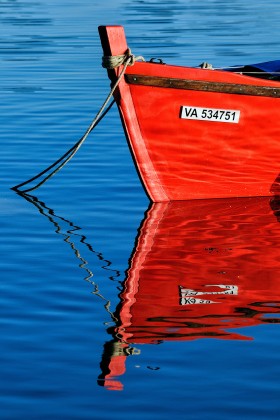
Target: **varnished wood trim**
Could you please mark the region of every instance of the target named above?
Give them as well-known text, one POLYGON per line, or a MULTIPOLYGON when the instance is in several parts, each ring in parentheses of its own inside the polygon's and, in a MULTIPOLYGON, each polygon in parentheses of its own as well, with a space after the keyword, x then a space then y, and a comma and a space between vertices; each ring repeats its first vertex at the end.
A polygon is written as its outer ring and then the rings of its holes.
POLYGON ((280 87, 261 86, 242 84, 213 82, 196 80, 191 80, 161 77, 126 74, 125 79, 129 84, 168 88, 188 90, 234 94, 268 97, 280 98, 280 87))

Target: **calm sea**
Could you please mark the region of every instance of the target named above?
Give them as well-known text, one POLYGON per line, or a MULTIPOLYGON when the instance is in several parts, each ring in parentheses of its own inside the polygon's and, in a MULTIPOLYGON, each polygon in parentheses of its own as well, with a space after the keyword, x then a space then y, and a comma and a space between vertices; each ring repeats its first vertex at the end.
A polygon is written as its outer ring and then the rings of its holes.
POLYGON ((279 247, 280 243, 279 202, 267 199, 239 200, 183 204, 178 207, 150 206, 132 161, 115 106, 94 131, 72 161, 58 174, 31 196, 20 196, 9 188, 34 175, 57 159, 81 137, 110 90, 106 72, 101 66, 102 53, 97 28, 100 24, 120 24, 125 26, 128 42, 133 52, 146 58, 159 57, 171 64, 196 66, 205 60, 218 67, 279 59, 279 32, 280 4, 278 0, 204 0, 106 0, 0 0, 1 77, 0 82, 1 187, 0 206, 1 237, 0 350, 0 419, 19 419, 135 419, 278 419, 280 406, 280 330, 279 326, 280 276, 279 247), (195 296, 206 303, 197 304, 195 296))

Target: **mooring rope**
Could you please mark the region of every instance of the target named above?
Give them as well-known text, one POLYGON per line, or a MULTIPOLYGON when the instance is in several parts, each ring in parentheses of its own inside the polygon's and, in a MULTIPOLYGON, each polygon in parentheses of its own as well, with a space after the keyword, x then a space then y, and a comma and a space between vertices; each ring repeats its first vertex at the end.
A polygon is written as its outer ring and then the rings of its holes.
POLYGON ((89 134, 94 129, 107 113, 115 102, 114 99, 108 106, 108 104, 112 97, 114 92, 119 84, 128 66, 134 65, 135 61, 140 60, 145 61, 142 56, 135 56, 132 54, 130 49, 128 49, 125 55, 111 56, 104 56, 102 59, 102 66, 108 69, 113 69, 122 66, 123 67, 118 77, 106 99, 90 125, 82 137, 64 154, 61 157, 48 167, 35 176, 11 188, 14 189, 13 190, 26 193, 37 189, 64 167, 74 156, 85 141, 89 134), (41 177, 54 168, 56 168, 42 180, 33 187, 21 190, 21 187, 27 185, 41 177))
POLYGON ((102 56, 102 66, 107 69, 113 69, 118 67, 124 64, 127 59, 128 56, 129 58, 129 63, 128 65, 132 66, 137 61, 145 61, 145 59, 141 56, 137 56, 133 55, 130 48, 129 47, 125 55, 106 56, 102 56))

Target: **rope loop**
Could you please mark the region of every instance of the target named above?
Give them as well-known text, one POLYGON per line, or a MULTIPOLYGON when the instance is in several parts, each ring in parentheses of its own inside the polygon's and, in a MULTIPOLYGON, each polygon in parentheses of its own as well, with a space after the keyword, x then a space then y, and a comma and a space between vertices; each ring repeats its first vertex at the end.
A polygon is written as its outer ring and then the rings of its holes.
POLYGON ((112 69, 117 68, 123 65, 130 66, 134 65, 136 61, 145 61, 145 59, 141 56, 136 56, 132 53, 130 48, 128 48, 125 54, 121 55, 107 56, 103 56, 102 59, 102 67, 108 69, 112 69))
POLYGON ((26 193, 34 190, 38 188, 59 171, 71 160, 85 141, 90 132, 93 130, 106 114, 114 103, 114 99, 108 106, 109 102, 113 96, 113 94, 120 82, 126 70, 127 66, 131 66, 138 60, 146 61, 142 56, 134 56, 129 48, 124 55, 114 56, 107 56, 103 57, 102 66, 108 69, 112 69, 118 67, 123 66, 111 90, 103 104, 90 125, 80 140, 75 143, 65 154, 47 168, 35 176, 11 188, 19 192, 26 193), (44 175, 46 176, 33 187, 22 190, 21 187, 25 186, 42 177, 44 175), (49 171, 50 173, 46 175, 49 171))

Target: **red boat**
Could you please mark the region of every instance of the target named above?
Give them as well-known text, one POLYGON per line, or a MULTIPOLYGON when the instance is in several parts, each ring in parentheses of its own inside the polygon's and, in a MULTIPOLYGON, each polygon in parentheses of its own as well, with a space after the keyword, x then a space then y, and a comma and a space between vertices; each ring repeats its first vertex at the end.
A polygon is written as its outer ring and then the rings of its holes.
MULTIPOLYGON (((279 181, 280 163, 280 80, 278 71, 266 72, 266 67, 273 68, 273 62, 261 63, 263 65, 223 70, 216 70, 205 68, 182 67, 164 64, 153 62, 137 62, 126 68, 125 73, 114 94, 119 109, 127 139, 142 181, 151 200, 155 202, 208 198, 263 196, 280 193, 279 181)), ((128 48, 123 26, 101 26, 99 30, 105 58, 118 58, 127 55, 128 48)), ((110 79, 115 82, 122 69, 122 65, 108 71, 110 79)))
POLYGON ((148 213, 142 225, 121 295, 121 301, 114 315, 118 322, 116 326, 111 328, 112 340, 105 344, 101 367, 103 372, 98 383, 112 390, 122 390, 122 385, 118 378, 125 373, 125 362, 127 357, 137 353, 137 344, 157 344, 169 340, 183 341, 199 339, 251 340, 252 331, 245 328, 267 323, 279 323, 280 303, 279 299, 280 287, 279 279, 280 273, 279 248, 280 242, 280 198, 253 197, 251 198, 234 198, 223 200, 199 200, 165 203, 154 203, 148 213))

